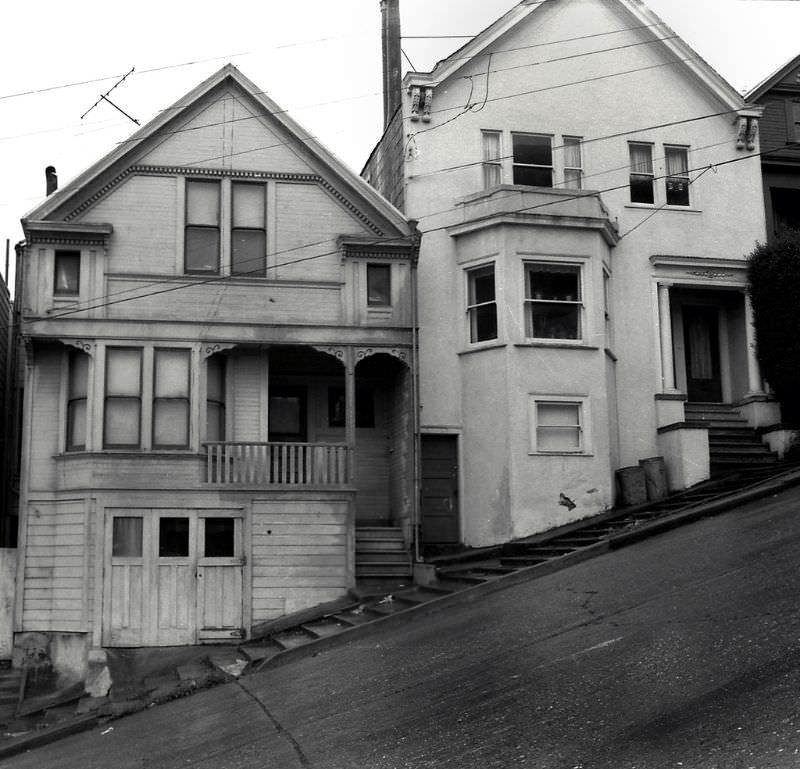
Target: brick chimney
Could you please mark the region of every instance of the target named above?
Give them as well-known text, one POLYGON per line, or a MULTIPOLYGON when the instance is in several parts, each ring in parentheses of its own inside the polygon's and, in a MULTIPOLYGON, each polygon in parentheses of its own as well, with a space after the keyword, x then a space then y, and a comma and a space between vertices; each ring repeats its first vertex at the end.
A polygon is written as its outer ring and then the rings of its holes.
POLYGON ((384 117, 384 128, 386 128, 401 100, 402 75, 401 68, 401 34, 399 0, 380 0, 382 20, 383 95, 384 117))
POLYGON ((46 182, 46 195, 48 196, 57 190, 58 186, 58 180, 55 167, 51 166, 47 166, 45 170, 46 182))

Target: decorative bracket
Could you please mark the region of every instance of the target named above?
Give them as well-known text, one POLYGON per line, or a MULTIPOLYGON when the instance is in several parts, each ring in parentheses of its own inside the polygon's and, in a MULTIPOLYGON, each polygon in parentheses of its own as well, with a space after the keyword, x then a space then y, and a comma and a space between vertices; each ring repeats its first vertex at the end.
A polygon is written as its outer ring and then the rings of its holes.
POLYGON ((357 348, 356 353, 356 364, 367 358, 377 354, 385 354, 396 358, 405 364, 409 366, 409 353, 408 349, 398 348, 366 347, 368 348, 357 348))
POLYGON ((738 120, 736 145, 738 150, 746 147, 749 152, 755 149, 755 144, 759 126, 757 117, 738 116, 738 120))
POLYGON ((342 347, 319 345, 312 345, 313 349, 325 354, 329 355, 339 360, 342 364, 346 364, 346 348, 342 347))
POLYGON ((96 346, 94 342, 80 340, 68 338, 61 338, 60 341, 65 345, 74 347, 83 352, 93 357, 96 346))
POLYGON ((237 344, 231 343, 203 343, 201 350, 201 355, 204 360, 215 354, 235 348, 237 344))
POLYGON ((433 94, 433 87, 427 87, 413 86, 410 88, 411 100, 411 113, 410 118, 412 122, 417 122, 420 118, 420 113, 423 122, 430 122, 433 94))

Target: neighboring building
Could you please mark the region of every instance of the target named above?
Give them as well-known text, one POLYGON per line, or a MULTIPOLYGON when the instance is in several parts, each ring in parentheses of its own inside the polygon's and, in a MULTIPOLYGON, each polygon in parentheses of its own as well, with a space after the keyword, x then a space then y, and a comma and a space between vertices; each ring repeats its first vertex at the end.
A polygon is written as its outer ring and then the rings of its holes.
MULTIPOLYGON (((18 422, 20 394, 18 384, 17 356, 18 336, 18 328, 12 303, 5 277, 0 276, 0 416, 0 491, 0 548, 12 548, 16 545, 18 493, 18 464, 19 456, 18 433, 18 422)), ((8 251, 5 265, 8 267, 8 251)))
POLYGON ((19 570, 16 625, 18 646, 32 633, 47 634, 53 658, 69 658, 76 673, 90 647, 188 644, 245 637, 256 624, 339 597, 355 584, 355 522, 398 527, 410 544, 414 509, 413 323, 414 237, 404 217, 313 139, 234 67, 227 65, 22 220, 26 239, 20 262, 24 333, 28 352, 24 420, 19 570))
POLYGON ((800 55, 787 63, 757 86, 745 96, 749 101, 763 106, 763 116, 760 124, 761 144, 761 160, 767 221, 767 235, 770 240, 781 230, 787 228, 800 229, 800 55))
MULTIPOLYGON (((422 237, 419 271, 422 541, 491 544, 530 534, 600 512, 613 504, 615 470, 654 456, 664 456, 672 488, 682 488, 710 476, 708 425, 697 421, 722 404, 734 405, 751 426, 779 420, 759 375, 746 284, 746 255, 765 234, 758 150, 759 107, 750 105, 687 45, 638 0, 525 0, 429 72, 409 72, 400 83, 387 76, 386 129, 361 174, 418 222, 422 237)), ((398 0, 384 0, 386 73, 397 71, 399 46, 390 21, 398 0)))

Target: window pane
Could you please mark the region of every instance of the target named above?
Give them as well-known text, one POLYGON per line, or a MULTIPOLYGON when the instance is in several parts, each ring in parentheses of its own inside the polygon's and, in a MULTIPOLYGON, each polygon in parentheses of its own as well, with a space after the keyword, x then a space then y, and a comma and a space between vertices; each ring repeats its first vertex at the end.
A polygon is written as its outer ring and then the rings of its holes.
POLYGON ((577 426, 579 423, 579 417, 580 405, 572 403, 540 403, 537 405, 538 411, 538 424, 541 426, 577 426))
POLYGON ((88 366, 89 356, 83 353, 75 351, 71 353, 69 357, 69 383, 68 394, 69 398, 84 398, 87 396, 88 366))
POLYGON ((581 446, 581 431, 580 427, 581 407, 579 403, 537 403, 537 450, 568 451, 580 450, 581 446))
POLYGON ((688 176, 688 154, 685 148, 666 147, 665 150, 666 168, 668 176, 688 176))
POLYGON ((203 520, 205 524, 204 551, 204 557, 235 557, 235 518, 207 518, 203 520))
POLYGON ((569 168, 576 169, 581 168, 581 151, 580 140, 576 138, 571 138, 565 137, 563 141, 564 159, 564 165, 569 168))
POLYGON ((106 396, 139 396, 141 385, 141 350, 137 348, 109 348, 106 353, 107 359, 106 396))
POLYGON ((512 136, 513 144, 513 151, 514 163, 519 163, 539 165, 552 166, 552 156, 551 139, 547 136, 539 136, 520 134, 516 134, 512 136))
POLYGON ((536 338, 553 339, 580 339, 580 306, 573 304, 569 305, 532 302, 530 306, 530 315, 532 328, 528 330, 529 335, 536 338))
POLYGON ((639 145, 629 144, 630 154, 630 167, 631 173, 643 173, 652 174, 653 170, 652 161, 652 147, 649 145, 639 145))
POLYGON ((492 187, 501 184, 501 166, 497 164, 484 164, 483 168, 484 178, 484 188, 492 187))
POLYGON ((247 274, 257 277, 264 277, 266 272, 266 236, 263 230, 240 230, 233 230, 232 237, 232 263, 231 270, 233 274, 247 274))
POLYGON ((574 189, 582 189, 582 175, 580 169, 565 169, 564 173, 565 183, 566 187, 574 189))
POLYGON ((187 557, 189 552, 189 527, 190 523, 188 518, 175 518, 161 517, 159 521, 159 557, 187 557))
POLYGON ((689 185, 687 180, 669 179, 666 182, 666 201, 668 205, 678 205, 689 206, 689 185))
POLYGON ((542 451, 574 451, 580 449, 580 431, 576 428, 541 427, 537 429, 537 448, 542 451))
POLYGON ((55 252, 55 269, 54 294, 59 295, 79 295, 80 253, 64 252, 55 252))
POLYGON ((653 179, 651 176, 643 176, 632 174, 630 180, 631 202, 654 204, 653 179))
POLYGON ((580 267, 564 265, 533 266, 529 270, 530 279, 529 284, 529 298, 551 300, 580 301, 580 267))
POLYGON ((219 182, 187 181, 186 186, 186 223, 194 225, 206 225, 214 227, 219 226, 220 192, 219 182))
POLYGON ((369 306, 387 306, 391 304, 390 287, 390 265, 367 265, 367 302, 369 306))
POLYGON ((265 217, 265 188, 262 184, 239 183, 233 183, 233 218, 232 227, 237 228, 247 228, 264 229, 265 217))
POLYGON ((500 155, 500 134, 497 132, 483 132, 482 136, 483 144, 483 161, 495 161, 499 159, 500 155))
POLYGON ((86 415, 87 411, 85 398, 81 399, 73 400, 68 403, 67 426, 67 450, 83 449, 86 445, 86 415))
POLYGON ((114 517, 113 522, 112 553, 113 557, 142 557, 142 543, 143 521, 142 517, 114 517))
POLYGON ((156 398, 180 397, 187 398, 189 391, 190 361, 190 352, 186 350, 172 350, 156 349, 155 354, 155 373, 154 394, 156 398))
POLYGON ((153 445, 159 447, 183 447, 188 445, 189 426, 188 422, 189 416, 189 404, 187 400, 178 399, 174 400, 155 400, 153 406, 153 445))
POLYGON ((469 304, 473 305, 495 300, 495 291, 494 268, 493 266, 486 267, 475 270, 469 272, 469 304))
POLYGON ((140 440, 139 436, 140 414, 140 402, 138 398, 107 398, 105 406, 104 445, 120 447, 138 447, 140 440))
POLYGON ((185 271, 218 273, 219 238, 219 232, 216 228, 187 226, 185 233, 185 271))
POLYGON ((471 313, 471 342, 485 341, 497 338, 498 333, 496 307, 494 303, 474 308, 471 313))
POLYGON ((514 177, 513 184, 546 187, 552 187, 552 168, 541 168, 526 166, 514 166, 514 177))

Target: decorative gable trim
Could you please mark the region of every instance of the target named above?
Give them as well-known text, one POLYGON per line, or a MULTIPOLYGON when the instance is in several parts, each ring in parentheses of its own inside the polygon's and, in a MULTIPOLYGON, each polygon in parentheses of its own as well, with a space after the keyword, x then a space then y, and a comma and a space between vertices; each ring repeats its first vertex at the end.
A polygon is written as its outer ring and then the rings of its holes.
POLYGON ((367 227, 378 235, 384 235, 383 231, 327 180, 316 174, 291 173, 287 172, 270 172, 236 169, 200 168, 189 166, 164 166, 134 165, 119 174, 65 216, 64 221, 71 221, 89 209, 110 191, 131 175, 162 176, 207 176, 216 178, 227 177, 250 179, 274 180, 316 184, 324 189, 352 214, 367 227))

